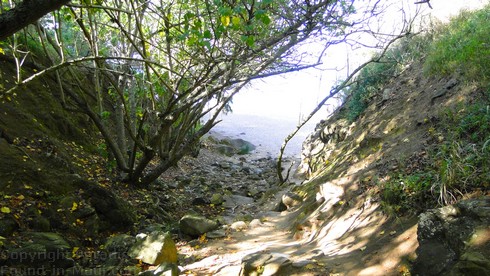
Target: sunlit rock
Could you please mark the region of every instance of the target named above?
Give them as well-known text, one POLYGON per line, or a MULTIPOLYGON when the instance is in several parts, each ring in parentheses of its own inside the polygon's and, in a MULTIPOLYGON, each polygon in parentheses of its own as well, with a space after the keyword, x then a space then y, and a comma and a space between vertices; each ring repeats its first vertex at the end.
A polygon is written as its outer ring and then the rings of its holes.
POLYGON ((131 257, 140 260, 145 263, 153 265, 158 265, 164 263, 177 263, 177 250, 175 244, 170 235, 170 234, 159 231, 156 231, 149 234, 139 234, 137 237, 137 242, 129 249, 128 254, 131 257))
POLYGON ((418 230, 418 234, 419 246, 417 250, 417 259, 414 265, 414 272, 419 275, 490 275, 490 230, 490 197, 484 197, 479 199, 473 199, 462 201, 454 205, 428 211, 420 215, 418 230))

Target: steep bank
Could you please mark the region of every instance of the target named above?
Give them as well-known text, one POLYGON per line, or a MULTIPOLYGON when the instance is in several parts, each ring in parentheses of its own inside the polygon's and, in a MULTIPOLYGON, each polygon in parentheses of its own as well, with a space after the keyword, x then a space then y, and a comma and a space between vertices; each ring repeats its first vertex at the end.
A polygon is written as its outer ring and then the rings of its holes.
POLYGON ((294 211, 291 230, 303 245, 314 244, 325 254, 324 260, 339 264, 338 272, 343 275, 409 275, 412 263, 418 275, 440 275, 446 273, 453 275, 478 275, 489 268, 488 256, 490 235, 488 231, 489 181, 490 102, 487 59, 480 58, 489 54, 486 42, 488 37, 478 32, 488 33, 488 28, 477 25, 488 19, 488 8, 474 14, 464 13, 446 28, 435 32, 436 40, 415 39, 392 50, 393 60, 388 59, 363 71, 343 106, 331 117, 317 125, 315 132, 305 141, 300 172, 309 179, 292 190, 304 198, 304 206, 294 211), (418 225, 416 216, 430 209, 456 203, 456 205, 422 214, 423 223, 418 225), (468 223, 466 231, 458 228, 465 219, 468 223), (442 245, 433 241, 435 235, 442 245), (472 224, 471 217, 480 223, 472 224), (431 243, 435 249, 427 251, 431 243), (473 237, 480 237, 476 244, 473 237))

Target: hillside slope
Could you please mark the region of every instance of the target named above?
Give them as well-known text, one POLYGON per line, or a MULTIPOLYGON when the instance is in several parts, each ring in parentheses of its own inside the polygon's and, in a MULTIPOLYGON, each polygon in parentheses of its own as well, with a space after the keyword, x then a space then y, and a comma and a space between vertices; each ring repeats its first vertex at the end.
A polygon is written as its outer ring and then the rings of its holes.
POLYGON ((470 198, 489 197, 489 151, 487 145, 490 138, 488 127, 490 113, 488 108, 490 101, 489 90, 477 82, 469 81, 464 74, 456 72, 445 76, 430 75, 424 71, 424 59, 418 59, 393 78, 384 83, 379 90, 367 100, 367 106, 355 120, 350 115, 349 105, 354 99, 349 96, 343 105, 329 118, 319 123, 314 131, 303 144, 302 162, 298 171, 308 179, 292 190, 303 197, 305 203, 290 216, 294 224, 290 229, 302 243, 322 250, 324 262, 340 264, 333 270, 344 275, 398 275, 408 273, 411 262, 416 258, 417 240, 417 215, 427 210, 470 198))

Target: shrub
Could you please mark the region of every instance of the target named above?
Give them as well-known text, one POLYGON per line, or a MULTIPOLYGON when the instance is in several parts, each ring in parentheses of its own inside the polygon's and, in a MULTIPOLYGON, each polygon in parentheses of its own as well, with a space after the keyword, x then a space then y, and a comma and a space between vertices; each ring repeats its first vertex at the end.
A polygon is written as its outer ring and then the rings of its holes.
POLYGON ((357 119, 362 112, 366 109, 370 98, 377 94, 391 79, 399 74, 410 64, 423 56, 430 41, 430 36, 410 36, 400 40, 392 46, 378 62, 372 63, 363 68, 356 77, 352 85, 342 92, 349 98, 346 104, 348 112, 345 117, 351 122, 357 119))
POLYGON ((490 5, 487 6, 479 11, 469 12, 464 12, 452 19, 450 23, 441 27, 436 30, 435 40, 430 47, 424 66, 425 71, 434 75, 449 75, 460 71, 468 81, 475 81, 487 87, 490 81, 490 28, 487 26, 490 21, 490 5))

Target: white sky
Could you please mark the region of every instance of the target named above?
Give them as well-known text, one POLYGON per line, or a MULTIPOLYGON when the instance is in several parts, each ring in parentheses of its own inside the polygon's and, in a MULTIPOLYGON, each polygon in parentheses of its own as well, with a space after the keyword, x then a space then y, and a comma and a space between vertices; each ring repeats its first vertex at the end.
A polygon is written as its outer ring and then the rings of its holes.
MULTIPOLYGON (((301 117, 307 116, 328 93, 336 80, 344 79, 347 71, 309 69, 303 71, 280 76, 270 77, 265 80, 257 81, 251 86, 234 97, 232 107, 233 113, 223 117, 223 122, 217 125, 216 129, 225 135, 238 136, 262 146, 264 150, 274 155, 278 151, 285 137, 294 130, 301 117)), ((472 9, 487 4, 490 0, 430 0, 433 9, 428 8, 426 4, 421 7, 426 19, 431 15, 446 22, 449 17, 457 14, 463 8, 472 9)), ((371 53, 364 51, 357 53, 351 53, 345 45, 339 45, 335 48, 331 48, 327 57, 323 62, 330 68, 345 68, 346 55, 349 51, 349 60, 352 64, 351 70, 371 57, 371 53)), ((310 122, 289 144, 285 155, 292 155, 299 156, 302 142, 320 120, 326 119, 338 104, 334 99, 329 105, 324 107, 310 122)), ((408 9, 413 12, 418 5, 412 4, 418 0, 381 0, 385 1, 393 1, 398 4, 402 3, 408 9)), ((389 28, 397 24, 395 20, 401 16, 394 11, 384 27, 389 28)))
MULTIPOLYGON (((316 105, 329 91, 336 79, 345 78, 346 72, 326 71, 322 71, 315 69, 311 69, 301 72, 292 73, 282 76, 270 77, 265 80, 255 82, 253 86, 238 94, 234 99, 232 107, 234 113, 239 114, 262 115, 268 117, 276 117, 292 119, 296 119, 309 113, 316 105)), ((488 0, 430 0, 433 9, 429 9, 425 3, 422 7, 424 13, 432 15, 439 19, 446 21, 449 17, 458 13, 461 8, 471 8, 480 7, 489 2, 488 0)), ((346 53, 346 46, 340 46, 330 50, 330 56, 323 62, 331 68, 336 67, 341 68, 345 67, 346 53)), ((359 64, 370 58, 370 54, 363 53, 355 55, 350 52, 350 61, 359 64)), ((406 7, 414 10, 416 0, 405 2, 406 7)), ((328 110, 323 110, 321 116, 328 114, 328 110)), ((399 17, 399 14, 393 13, 394 17, 399 17)))

